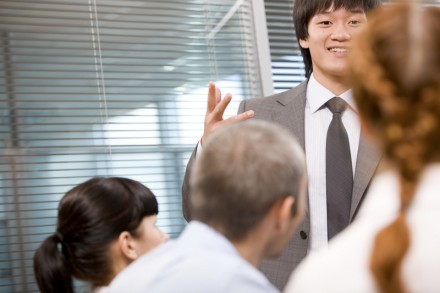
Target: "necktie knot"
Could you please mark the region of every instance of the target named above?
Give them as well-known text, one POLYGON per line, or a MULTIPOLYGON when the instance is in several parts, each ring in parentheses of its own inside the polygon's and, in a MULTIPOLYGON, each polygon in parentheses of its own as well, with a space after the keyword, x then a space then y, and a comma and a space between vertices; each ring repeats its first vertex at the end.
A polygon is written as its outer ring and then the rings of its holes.
POLYGON ((346 109, 348 106, 348 105, 342 98, 338 97, 333 97, 333 98, 328 101, 327 101, 326 105, 330 110, 333 114, 338 113, 342 114, 346 109))

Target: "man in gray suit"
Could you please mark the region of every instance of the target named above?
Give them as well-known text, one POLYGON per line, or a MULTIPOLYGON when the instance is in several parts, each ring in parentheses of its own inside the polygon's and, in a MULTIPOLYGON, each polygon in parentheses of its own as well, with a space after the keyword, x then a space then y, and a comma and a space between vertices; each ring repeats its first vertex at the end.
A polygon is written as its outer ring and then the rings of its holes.
MULTIPOLYGON (((188 184, 192 162, 201 150, 203 142, 209 134, 222 125, 252 118, 274 121, 288 128, 296 137, 305 151, 309 178, 306 216, 279 258, 264 261, 260 268, 277 287, 283 289, 292 271, 308 252, 327 246, 328 240, 354 219, 378 164, 380 155, 374 145, 365 136, 361 135, 361 129, 346 74, 347 58, 350 50, 351 40, 367 22, 366 13, 380 5, 380 0, 296 0, 294 4, 293 16, 296 33, 305 65, 307 80, 292 89, 272 96, 246 100, 239 105, 239 114, 224 120, 223 114, 232 97, 228 93, 222 100, 220 90, 210 83, 208 98, 208 103, 203 136, 198 146, 194 151, 188 164, 182 189, 184 217, 188 220, 192 219, 189 203, 190 192, 188 184), (339 129, 344 133, 348 150, 343 155, 348 156, 350 179, 348 201, 340 199, 331 205, 334 195, 329 198, 330 189, 337 189, 342 185, 346 186, 345 182, 332 181, 331 177, 338 179, 345 169, 328 163, 329 151, 334 138, 328 134, 336 116, 339 121, 339 129), (341 110, 330 110, 330 101, 336 99, 341 106, 341 110)), ((333 161, 343 161, 338 157, 333 161)))

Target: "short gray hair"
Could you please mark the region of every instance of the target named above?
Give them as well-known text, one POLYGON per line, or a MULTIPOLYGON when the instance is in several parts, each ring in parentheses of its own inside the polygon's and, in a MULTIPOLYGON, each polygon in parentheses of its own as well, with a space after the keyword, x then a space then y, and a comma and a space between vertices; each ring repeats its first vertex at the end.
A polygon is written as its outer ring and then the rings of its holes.
POLYGON ((306 174, 306 168, 304 152, 293 136, 284 127, 267 121, 253 119, 244 122, 240 122, 225 126, 212 134, 204 144, 202 153, 196 160, 190 184, 192 192, 191 202, 194 219, 220 229, 231 240, 241 240, 264 217, 276 201, 290 195, 294 196, 295 200, 293 215, 295 215, 298 203, 304 199, 299 198, 306 174))

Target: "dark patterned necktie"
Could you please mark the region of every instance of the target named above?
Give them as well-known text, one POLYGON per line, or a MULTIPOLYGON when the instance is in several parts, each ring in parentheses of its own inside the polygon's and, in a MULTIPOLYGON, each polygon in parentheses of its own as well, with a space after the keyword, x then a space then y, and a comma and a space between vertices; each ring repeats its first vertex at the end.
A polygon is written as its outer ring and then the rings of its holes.
POLYGON ((349 224, 352 193, 353 187, 353 175, 350 148, 347 132, 342 122, 341 116, 347 107, 347 103, 342 99, 338 97, 334 97, 325 104, 334 115, 328 129, 326 144, 326 172, 327 228, 329 241, 335 235, 342 230, 349 224))

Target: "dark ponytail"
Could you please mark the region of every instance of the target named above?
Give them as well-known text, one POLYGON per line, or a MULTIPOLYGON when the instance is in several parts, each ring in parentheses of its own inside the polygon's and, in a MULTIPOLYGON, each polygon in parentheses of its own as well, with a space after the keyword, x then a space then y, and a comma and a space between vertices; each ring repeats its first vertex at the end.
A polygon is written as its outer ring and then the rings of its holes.
POLYGON ((130 179, 117 177, 107 178, 96 177, 78 185, 67 192, 61 200, 58 208, 58 212, 56 233, 45 240, 37 250, 34 257, 34 269, 38 285, 42 293, 61 292, 73 293, 72 282, 73 278, 90 283, 92 288, 108 285, 115 274, 112 257, 109 248, 112 242, 116 240, 122 231, 127 231, 136 237, 138 228, 144 217, 158 214, 158 206, 156 198, 150 190, 139 182, 130 179))
POLYGON ((53 293, 58 292, 73 293, 72 276, 68 267, 68 263, 64 255, 62 244, 62 241, 56 233, 44 240, 44 241, 37 250, 34 256, 34 270, 39 290, 43 293, 53 293))

